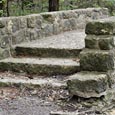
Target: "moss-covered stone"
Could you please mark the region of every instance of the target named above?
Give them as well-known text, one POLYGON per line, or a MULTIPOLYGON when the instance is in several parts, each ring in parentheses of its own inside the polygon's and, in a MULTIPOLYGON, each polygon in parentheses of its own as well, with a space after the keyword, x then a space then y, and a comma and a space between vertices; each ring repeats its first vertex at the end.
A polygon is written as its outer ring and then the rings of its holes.
POLYGON ((85 39, 85 47, 91 49, 99 49, 98 43, 98 39, 97 36, 93 35, 87 35, 85 39))
POLYGON ((62 49, 56 48, 58 49, 54 48, 39 48, 35 47, 37 48, 25 47, 16 47, 15 49, 17 57, 18 56, 27 56, 38 57, 36 56, 43 57, 50 57, 61 58, 59 57, 63 58, 66 57, 64 58, 69 58, 73 57, 74 58, 78 57, 79 53, 80 55, 81 49, 62 49))
POLYGON ((44 21, 48 21, 46 22, 53 23, 55 20, 55 15, 51 13, 42 13, 41 16, 43 17, 44 21))
POLYGON ((74 95, 86 98, 95 97, 99 97, 106 94, 106 92, 108 88, 108 79, 106 74, 105 73, 91 72, 81 72, 79 73, 78 73, 69 77, 69 80, 67 82, 68 89, 70 93, 70 95, 74 95))
POLYGON ((36 25, 36 17, 34 16, 28 16, 27 19, 27 27, 30 28, 34 28, 36 25))
POLYGON ((4 28, 6 24, 5 20, 3 19, 1 19, 0 22, 0 28, 4 28))
POLYGON ((103 72, 114 69, 114 52, 103 50, 88 50, 87 49, 83 50, 80 54, 80 64, 81 70, 90 71, 98 71, 103 72))
POLYGON ((115 27, 115 22, 111 23, 113 22, 103 22, 99 21, 101 22, 95 21, 97 22, 90 22, 86 25, 86 29, 85 30, 86 34, 90 34, 101 35, 110 35, 114 34, 114 27, 115 29, 114 25, 115 27))
POLYGON ((74 61, 70 59, 66 60, 67 59, 55 59, 51 58, 47 59, 49 58, 44 59, 44 58, 39 59, 33 58, 10 58, 2 60, 0 62, 0 71, 8 71, 21 72, 25 72, 29 74, 46 75, 55 75, 62 74, 66 75, 74 73, 80 71, 80 68, 79 63, 74 61))
POLYGON ((86 48, 95 49, 108 50, 109 50, 115 47, 115 42, 114 44, 115 39, 114 41, 115 37, 115 36, 109 35, 98 35, 100 36, 92 35, 87 35, 85 39, 85 42, 86 48))

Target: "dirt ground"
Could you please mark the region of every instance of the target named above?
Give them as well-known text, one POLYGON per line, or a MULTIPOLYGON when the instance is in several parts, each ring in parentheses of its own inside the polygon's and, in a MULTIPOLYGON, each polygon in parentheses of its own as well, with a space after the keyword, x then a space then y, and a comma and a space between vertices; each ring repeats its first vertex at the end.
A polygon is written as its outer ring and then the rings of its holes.
MULTIPOLYGON (((77 97, 72 97, 69 93, 67 89, 63 87, 59 88, 48 86, 49 85, 42 87, 30 86, 26 86, 19 84, 21 85, 13 85, 9 87, 0 87, 0 115, 50 115, 50 113, 51 111, 56 112, 54 111, 72 112, 76 112, 77 114, 78 115, 115 115, 115 108, 114 110, 115 104, 115 98, 109 99, 110 100, 109 102, 106 98, 102 97, 99 99, 95 98, 89 99, 85 99, 77 97)), ((5 73, 0 73, 1 76, 0 77, 4 76, 15 77, 15 74, 5 73)), ((57 76, 57 79, 61 79, 63 77, 61 76, 57 76)), ((25 76, 21 76, 16 74, 16 76, 20 78, 25 76)))
MULTIPOLYGON (((113 108, 113 105, 109 106, 104 106, 105 103, 100 101, 97 101, 97 99, 93 99, 88 100, 82 99, 75 97, 70 97, 66 89, 52 89, 51 87, 37 88, 31 88, 23 87, 23 86, 19 88, 15 87, 10 87, 0 88, 0 115, 50 115, 50 112, 53 111, 65 111, 74 112, 74 111, 78 113, 78 115, 109 115, 111 114, 107 114, 107 110, 113 108), (95 100, 95 102, 93 101, 95 100)), ((114 115, 113 113, 112 115, 114 115)))

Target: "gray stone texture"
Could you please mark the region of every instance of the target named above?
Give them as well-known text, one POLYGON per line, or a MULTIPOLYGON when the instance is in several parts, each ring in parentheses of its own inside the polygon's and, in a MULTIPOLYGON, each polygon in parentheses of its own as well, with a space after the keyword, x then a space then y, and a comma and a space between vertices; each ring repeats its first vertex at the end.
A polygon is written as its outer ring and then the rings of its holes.
POLYGON ((29 43, 22 43, 18 45, 14 46, 14 50, 16 51, 16 55, 19 56, 24 56, 28 57, 26 56, 35 57, 53 57, 57 58, 61 57, 66 58, 75 58, 79 56, 79 54, 85 46, 85 44, 84 40, 85 36, 86 36, 84 32, 79 32, 75 30, 74 31, 66 32, 62 33, 62 34, 50 36, 46 38, 45 37, 41 39, 33 41, 29 43))
POLYGON ((78 73, 73 75, 69 77, 68 81, 67 82, 68 88, 71 95, 74 95, 86 98, 97 97, 99 97, 106 94, 106 92, 108 89, 108 78, 106 74, 105 73, 91 72, 80 72, 78 73))
POLYGON ((54 12, 50 12, 38 14, 34 14, 25 16, 13 17, 6 17, 0 18, 0 41, 3 41, 4 38, 5 42, 3 43, 8 44, 0 48, 8 48, 12 47, 12 45, 18 44, 23 42, 27 42, 41 38, 46 36, 50 36, 54 34, 58 34, 63 32, 65 31, 77 29, 85 29, 86 23, 91 20, 94 19, 98 19, 108 17, 108 10, 103 8, 104 9, 98 8, 89 8, 87 9, 81 9, 65 11, 54 12))
POLYGON ((107 18, 104 19, 101 19, 89 22, 90 23, 87 23, 85 31, 87 35, 88 34, 101 35, 114 35, 115 33, 115 16, 107 18))
POLYGON ((102 50, 96 50, 90 49, 92 50, 87 49, 83 50, 80 54, 80 64, 81 70, 86 71, 92 71, 107 72, 109 70, 113 70, 114 68, 114 60, 115 56, 114 55, 114 51, 102 50))
POLYGON ((85 39, 85 47, 91 49, 95 49, 106 50, 110 50, 114 48, 115 46, 115 36, 111 35, 97 35, 99 36, 95 35, 87 35, 85 39))
POLYGON ((6 58, 8 59, 1 60, 0 63, 0 71, 7 71, 20 72, 24 72, 29 74, 46 75, 48 76, 53 75, 64 75, 62 74, 66 75, 74 73, 80 71, 80 69, 79 62, 77 62, 72 59, 51 58, 6 58))

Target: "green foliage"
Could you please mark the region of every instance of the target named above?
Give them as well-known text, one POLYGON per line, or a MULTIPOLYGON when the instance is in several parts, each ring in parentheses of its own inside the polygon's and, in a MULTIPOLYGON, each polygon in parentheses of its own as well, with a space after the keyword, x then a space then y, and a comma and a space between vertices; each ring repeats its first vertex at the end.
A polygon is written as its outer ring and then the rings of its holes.
POLYGON ((111 15, 115 15, 115 0, 106 0, 105 4, 105 8, 106 6, 109 10, 111 14, 111 15))
MULTIPOLYGON (((12 16, 16 16, 25 15, 33 13, 47 12, 48 10, 48 0, 9 0, 9 8, 7 9, 7 0, 0 0, 0 4, 4 5, 3 6, 2 10, 1 8, 0 11, 0 16, 7 16, 7 10, 9 11, 11 17, 12 16)), ((81 8, 96 7, 107 7, 109 10, 111 14, 111 15, 115 15, 115 0, 60 0, 60 8, 58 9, 63 10, 67 10, 81 8)))

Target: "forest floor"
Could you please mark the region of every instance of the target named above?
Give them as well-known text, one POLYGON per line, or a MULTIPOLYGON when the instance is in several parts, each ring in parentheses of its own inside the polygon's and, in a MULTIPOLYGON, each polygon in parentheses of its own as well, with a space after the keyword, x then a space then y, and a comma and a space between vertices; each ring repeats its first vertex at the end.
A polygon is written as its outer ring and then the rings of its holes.
MULTIPOLYGON (((95 99, 84 99, 76 97, 70 97, 68 91, 65 89, 60 89, 48 87, 40 88, 30 88, 22 86, 23 87, 17 87, 11 86, 13 87, 8 87, 0 88, 0 115, 50 115, 51 112, 63 111, 64 112, 70 112, 70 114, 67 114, 67 115, 71 115, 71 111, 72 112, 77 113, 73 115, 115 115, 115 113, 114 104, 110 104, 107 106, 108 105, 106 101, 106 104, 102 101, 95 99)), ((51 114, 54 115, 61 115, 63 114, 51 114)), ((66 114, 65 114, 62 115, 66 115, 66 114)), ((114 101, 112 102, 114 103, 114 101)))

